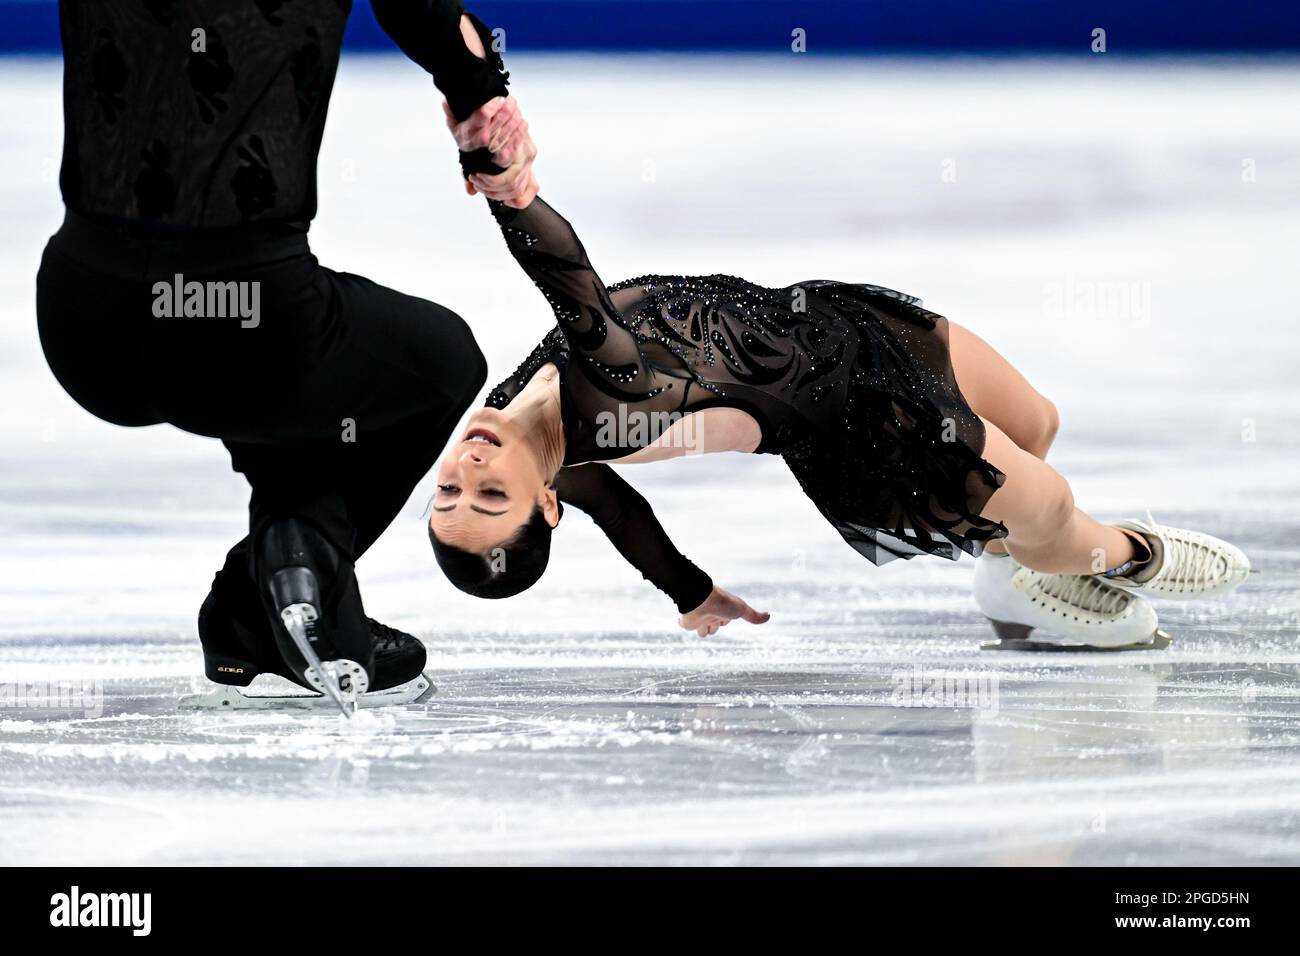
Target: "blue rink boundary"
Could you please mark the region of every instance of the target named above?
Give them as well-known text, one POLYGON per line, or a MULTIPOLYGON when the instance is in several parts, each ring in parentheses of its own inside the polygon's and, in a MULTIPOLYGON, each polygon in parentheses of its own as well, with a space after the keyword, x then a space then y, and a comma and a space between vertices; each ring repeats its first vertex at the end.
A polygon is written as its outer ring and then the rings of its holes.
MULTIPOLYGON (((640 50, 787 51, 796 27, 806 32, 808 52, 917 53, 1089 53, 1094 28, 1104 28, 1110 53, 1254 53, 1300 51, 1300 3, 1277 0, 1076 0, 1000 0, 994 4, 964 0, 470 0, 467 5, 491 25, 506 30, 507 50, 640 50)), ((57 0, 0 0, 0 53, 51 53, 59 51, 57 0)), ((356 0, 345 46, 358 50, 390 50, 393 45, 377 26, 368 0, 356 0)))

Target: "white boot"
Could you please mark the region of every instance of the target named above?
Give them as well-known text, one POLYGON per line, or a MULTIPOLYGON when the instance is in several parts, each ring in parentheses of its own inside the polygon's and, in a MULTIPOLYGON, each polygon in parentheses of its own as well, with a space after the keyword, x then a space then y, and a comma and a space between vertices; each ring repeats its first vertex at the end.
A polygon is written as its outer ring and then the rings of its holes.
POLYGON ((1124 576, 1104 576, 1107 583, 1130 590, 1139 590, 1153 597, 1183 600, 1216 596, 1231 592, 1247 579, 1250 571, 1250 562, 1241 550, 1222 540, 1203 533, 1159 525, 1148 515, 1148 522, 1133 520, 1119 522, 1116 527, 1134 532, 1147 542, 1152 554, 1151 559, 1124 576))
MULTIPOLYGON (((974 594, 978 607, 989 619, 1004 648, 1026 640, 1033 630, 1041 629, 1061 638, 1060 647, 1083 645, 1088 648, 1118 650, 1137 645, 1148 647, 1166 647, 1169 640, 1158 633, 1158 620, 1154 608, 1142 597, 1114 587, 1097 576, 1041 573, 1023 566, 1009 555, 986 552, 975 563, 974 594)), ((1043 642, 1031 642, 1038 650, 1043 642)))

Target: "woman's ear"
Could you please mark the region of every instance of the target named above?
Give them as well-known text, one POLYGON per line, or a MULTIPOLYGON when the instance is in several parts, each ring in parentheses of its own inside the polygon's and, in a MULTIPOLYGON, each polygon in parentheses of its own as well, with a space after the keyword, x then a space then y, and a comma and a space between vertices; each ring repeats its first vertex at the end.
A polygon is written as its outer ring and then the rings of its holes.
POLYGON ((548 487, 544 491, 543 496, 539 503, 546 521, 551 528, 555 528, 558 524, 563 510, 554 488, 548 487))

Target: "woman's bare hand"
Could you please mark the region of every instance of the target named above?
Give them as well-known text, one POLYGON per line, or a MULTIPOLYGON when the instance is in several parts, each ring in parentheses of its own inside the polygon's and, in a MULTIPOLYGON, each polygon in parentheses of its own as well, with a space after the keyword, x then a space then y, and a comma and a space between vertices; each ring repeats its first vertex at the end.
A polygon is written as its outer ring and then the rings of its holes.
POLYGON ((480 192, 488 197, 518 208, 525 208, 536 195, 539 189, 533 169, 533 162, 537 155, 537 148, 530 135, 528 126, 513 96, 490 100, 463 121, 458 121, 445 100, 443 108, 447 123, 459 150, 466 153, 486 147, 492 155, 492 160, 505 171, 495 175, 475 174, 466 181, 466 189, 470 196, 480 192))
POLYGON ((752 624, 763 624, 769 620, 770 614, 766 612, 757 612, 741 598, 715 586, 709 597, 698 607, 679 618, 679 626, 687 630, 694 630, 700 637, 708 637, 733 620, 742 619, 752 624))
POLYGON ((471 174, 467 181, 472 193, 479 192, 491 199, 497 200, 518 209, 526 208, 539 193, 539 185, 532 168, 532 159, 536 154, 534 150, 530 153, 521 150, 504 172, 497 174, 471 174))

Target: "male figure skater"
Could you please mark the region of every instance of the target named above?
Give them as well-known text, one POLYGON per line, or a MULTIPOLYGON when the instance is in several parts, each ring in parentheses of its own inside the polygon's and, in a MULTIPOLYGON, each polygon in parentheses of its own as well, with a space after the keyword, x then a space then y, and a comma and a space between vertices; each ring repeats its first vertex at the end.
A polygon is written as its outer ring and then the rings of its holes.
MULTIPOLYGON (((326 694, 349 714, 361 693, 395 687, 418 679, 426 657, 420 641, 366 617, 353 565, 392 521, 485 381, 485 362, 466 323, 445 308, 321 266, 310 252, 306 233, 316 210, 315 168, 350 2, 343 0, 62 0, 65 141, 60 179, 67 219, 46 248, 36 284, 39 331, 49 366, 70 396, 99 418, 127 427, 165 423, 222 441, 251 486, 249 533, 230 550, 198 615, 208 678, 224 685, 245 686, 259 673, 276 673, 326 694)), ((490 198, 520 202, 534 195, 533 146, 485 27, 455 0, 372 0, 380 25, 431 75, 455 114, 461 148, 486 148, 502 168, 490 198)))

